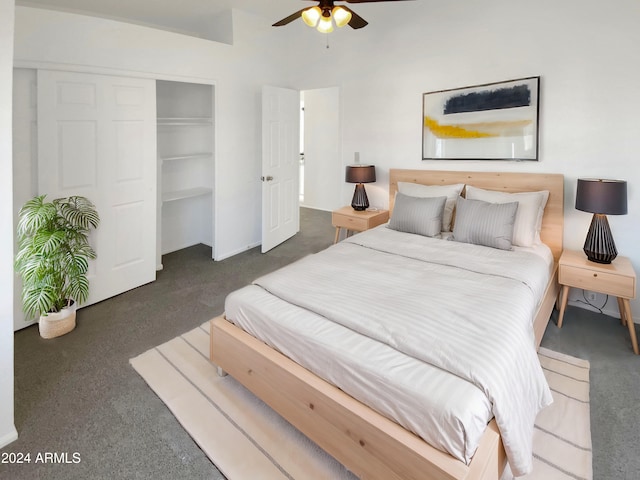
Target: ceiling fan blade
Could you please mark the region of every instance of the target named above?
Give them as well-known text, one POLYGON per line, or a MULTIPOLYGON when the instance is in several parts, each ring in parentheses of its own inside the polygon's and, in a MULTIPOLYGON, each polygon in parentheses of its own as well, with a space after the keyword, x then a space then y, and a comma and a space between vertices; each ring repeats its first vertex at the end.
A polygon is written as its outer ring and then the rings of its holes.
POLYGON ((357 29, 365 27, 369 23, 349 8, 343 5, 340 7, 350 12, 352 16, 350 21, 349 21, 348 25, 354 29, 357 29))
POLYGON ((301 16, 302 12, 307 9, 305 8, 304 8, 292 14, 273 24, 272 26, 282 26, 286 25, 299 18, 301 18, 301 16))

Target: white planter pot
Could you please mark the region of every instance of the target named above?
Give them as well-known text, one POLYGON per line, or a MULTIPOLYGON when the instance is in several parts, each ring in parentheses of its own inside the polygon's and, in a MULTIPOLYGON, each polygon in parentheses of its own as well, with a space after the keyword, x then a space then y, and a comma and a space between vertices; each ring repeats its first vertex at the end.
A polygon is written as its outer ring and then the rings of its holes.
POLYGON ((50 313, 49 314, 40 316, 39 323, 39 331, 42 338, 48 339, 58 337, 72 331, 76 325, 76 306, 74 302, 69 308, 63 308, 60 312, 50 313))

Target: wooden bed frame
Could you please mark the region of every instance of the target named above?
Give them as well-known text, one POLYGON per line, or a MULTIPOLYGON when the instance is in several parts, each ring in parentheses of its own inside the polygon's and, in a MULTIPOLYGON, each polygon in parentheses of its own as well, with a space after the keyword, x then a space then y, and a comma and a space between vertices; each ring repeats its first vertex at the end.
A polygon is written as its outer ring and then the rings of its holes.
MULTIPOLYGON (((232 376, 360 478, 364 479, 405 480, 499 480, 506 463, 505 452, 495 420, 491 421, 469 466, 433 447, 412 433, 366 406, 234 325, 221 316, 211 320, 211 360, 220 368, 232 376)), ((398 181, 434 185, 463 183, 481 188, 511 192, 549 190, 550 194, 543 220, 541 238, 552 250, 555 261, 554 271, 535 318, 536 347, 540 343, 558 295, 557 262, 562 250, 563 224, 563 176, 558 174, 503 173, 414 170, 392 170, 390 172, 390 212, 393 208, 398 181)))

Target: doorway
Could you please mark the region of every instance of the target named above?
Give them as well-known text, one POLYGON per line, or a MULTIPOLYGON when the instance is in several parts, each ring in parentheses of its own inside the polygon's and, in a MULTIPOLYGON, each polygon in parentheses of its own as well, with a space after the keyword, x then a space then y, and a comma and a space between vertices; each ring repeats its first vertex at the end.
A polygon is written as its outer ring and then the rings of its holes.
POLYGON ((329 211, 334 210, 342 205, 341 197, 343 177, 341 153, 340 118, 340 91, 338 86, 318 89, 306 90, 301 92, 301 107, 300 202, 301 207, 329 211))
POLYGON ((214 133, 215 89, 214 85, 161 80, 156 80, 158 174, 157 179, 158 198, 156 242, 156 270, 163 270, 162 255, 202 243, 213 249, 214 227, 214 133))

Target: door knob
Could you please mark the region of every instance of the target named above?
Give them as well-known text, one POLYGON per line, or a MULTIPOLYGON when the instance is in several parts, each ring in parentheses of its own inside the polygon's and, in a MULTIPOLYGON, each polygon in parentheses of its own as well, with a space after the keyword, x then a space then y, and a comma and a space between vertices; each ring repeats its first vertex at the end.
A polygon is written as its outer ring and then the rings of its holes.
POLYGON ((273 180, 273 176, 262 176, 261 179, 263 182, 266 181, 271 181, 273 180))

